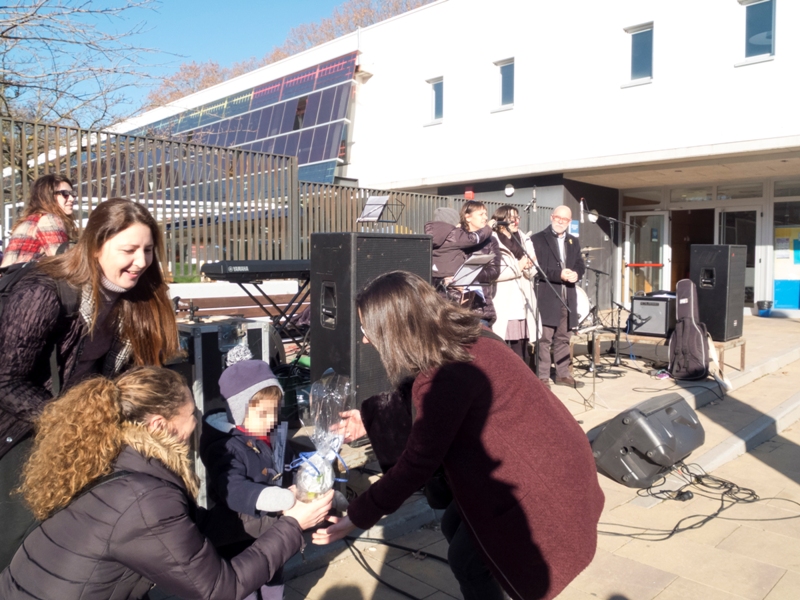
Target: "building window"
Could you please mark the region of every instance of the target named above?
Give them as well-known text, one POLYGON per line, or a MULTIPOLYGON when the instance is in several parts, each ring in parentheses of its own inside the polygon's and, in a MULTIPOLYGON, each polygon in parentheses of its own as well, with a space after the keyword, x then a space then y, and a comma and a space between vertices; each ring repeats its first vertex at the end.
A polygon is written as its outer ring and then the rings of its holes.
POLYGON ((712 188, 710 187, 686 188, 678 188, 670 190, 670 202, 694 202, 711 201, 713 197, 712 192, 712 188))
POLYGON ((650 79, 653 75, 653 23, 649 23, 624 29, 627 33, 631 35, 631 80, 650 79))
POLYGON ((494 63, 498 66, 499 72, 499 76, 500 106, 505 107, 513 106, 514 102, 514 59, 509 59, 494 63))
POLYGON ((438 78, 427 81, 431 87, 431 120, 435 122, 437 121, 441 121, 443 117, 443 78, 438 78))
POLYGON ((758 56, 775 54, 774 53, 775 0, 739 0, 740 4, 744 4, 746 9, 745 42, 745 54, 747 58, 758 56))

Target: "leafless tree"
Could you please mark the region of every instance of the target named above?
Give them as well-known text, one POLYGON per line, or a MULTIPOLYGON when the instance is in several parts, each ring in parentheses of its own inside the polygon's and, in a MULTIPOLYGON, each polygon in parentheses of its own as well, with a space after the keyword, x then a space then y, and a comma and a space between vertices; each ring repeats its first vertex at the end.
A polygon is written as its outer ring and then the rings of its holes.
POLYGON ((126 115, 120 113, 125 90, 148 76, 146 66, 141 62, 142 56, 150 51, 132 43, 135 35, 143 30, 144 23, 130 24, 126 21, 140 9, 150 7, 154 0, 13 0, 0 5, 0 116, 11 116, 40 122, 48 121, 87 127, 105 126, 126 115))

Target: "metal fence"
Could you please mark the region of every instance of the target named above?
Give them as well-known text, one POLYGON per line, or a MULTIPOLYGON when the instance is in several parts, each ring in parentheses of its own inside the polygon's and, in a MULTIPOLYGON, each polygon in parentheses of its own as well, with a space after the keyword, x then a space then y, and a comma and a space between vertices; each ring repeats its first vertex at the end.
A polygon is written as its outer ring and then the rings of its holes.
MULTIPOLYGON (((248 151, 1 118, 0 127, 2 138, 2 234, 6 240, 27 196, 30 184, 45 173, 58 173, 70 177, 78 194, 75 204, 80 228, 98 203, 111 197, 124 197, 146 205, 158 221, 166 243, 168 272, 176 279, 196 277, 202 264, 219 260, 262 260, 310 258, 310 234, 317 232, 369 231, 399 233, 421 233, 437 207, 446 206, 458 209, 465 199, 396 191, 389 191, 297 182, 297 158, 248 151), (389 208, 379 223, 361 223, 357 221, 369 196, 389 195, 389 208), (385 222, 393 214, 397 222, 385 222)), ((523 231, 542 229, 548 222, 549 211, 541 210, 537 213, 521 211, 523 231)), ((486 202, 489 214, 505 202, 486 202)))

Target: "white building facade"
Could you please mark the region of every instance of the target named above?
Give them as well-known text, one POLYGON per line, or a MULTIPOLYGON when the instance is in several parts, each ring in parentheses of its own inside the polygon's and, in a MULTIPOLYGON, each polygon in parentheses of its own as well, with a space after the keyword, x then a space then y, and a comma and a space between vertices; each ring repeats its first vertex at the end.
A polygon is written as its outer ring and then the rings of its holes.
MULTIPOLYGON (((365 187, 424 191, 446 195, 494 198, 512 183, 518 204, 527 204, 535 185, 542 204, 568 203, 576 215, 581 197, 585 207, 638 228, 603 220, 577 226, 587 245, 596 245, 595 266, 610 273, 609 290, 618 301, 628 302, 634 292, 670 288, 688 273, 690 243, 748 245, 747 303, 772 299, 777 310, 800 311, 800 118, 795 107, 794 80, 800 69, 800 37, 792 34, 800 25, 800 2, 793 0, 618 0, 610 3, 587 0, 441 0, 198 93, 126 123, 120 130, 142 130, 278 80, 290 81, 313 68, 355 56, 347 107, 341 107, 341 128, 331 112, 324 123, 326 148, 339 150, 326 158, 331 168, 315 170, 332 180, 353 179, 365 187)), ((298 137, 298 152, 303 152, 302 117, 300 130, 272 136, 298 137)), ((311 147, 301 165, 321 165, 307 159, 323 155, 311 147)), ((320 74, 320 99, 327 92, 320 74)), ((258 149, 270 151, 267 140, 258 149)))

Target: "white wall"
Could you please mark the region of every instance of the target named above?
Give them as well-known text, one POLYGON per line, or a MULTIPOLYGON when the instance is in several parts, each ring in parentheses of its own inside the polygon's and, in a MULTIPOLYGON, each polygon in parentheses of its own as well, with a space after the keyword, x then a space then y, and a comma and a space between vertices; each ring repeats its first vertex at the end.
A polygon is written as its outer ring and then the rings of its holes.
POLYGON ((679 157, 685 148, 800 135, 793 88, 800 61, 800 40, 789 28, 800 20, 800 2, 778 0, 775 60, 735 68, 744 58, 745 8, 735 0, 616 1, 446 0, 361 31, 362 67, 375 75, 359 89, 349 176, 358 178, 362 185, 378 187, 428 185, 493 176, 552 171, 601 163, 601 157, 652 152, 679 157), (630 39, 624 28, 650 21, 654 23, 654 75, 652 84, 629 87, 630 39), (512 111, 492 113, 499 103, 495 61, 515 57, 515 105, 512 111), (444 76, 444 120, 429 127, 430 91, 427 79, 444 76))
POLYGON ((336 57, 357 48, 361 50, 360 65, 373 76, 358 87, 348 177, 357 178, 363 187, 417 187, 635 162, 679 157, 730 151, 724 145, 739 142, 738 151, 756 147, 750 140, 776 139, 758 144, 759 149, 779 146, 800 147, 800 123, 797 117, 795 80, 800 69, 800 38, 793 29, 800 20, 800 0, 777 0, 775 60, 737 67, 744 59, 745 8, 735 0, 441 0, 190 96, 124 125, 124 131, 336 57), (651 84, 628 87, 630 68, 630 37, 623 28, 654 22, 654 76, 651 84), (515 104, 512 110, 499 112, 499 82, 495 61, 515 58, 515 104), (431 106, 430 78, 444 77, 444 120, 429 126, 431 106))

